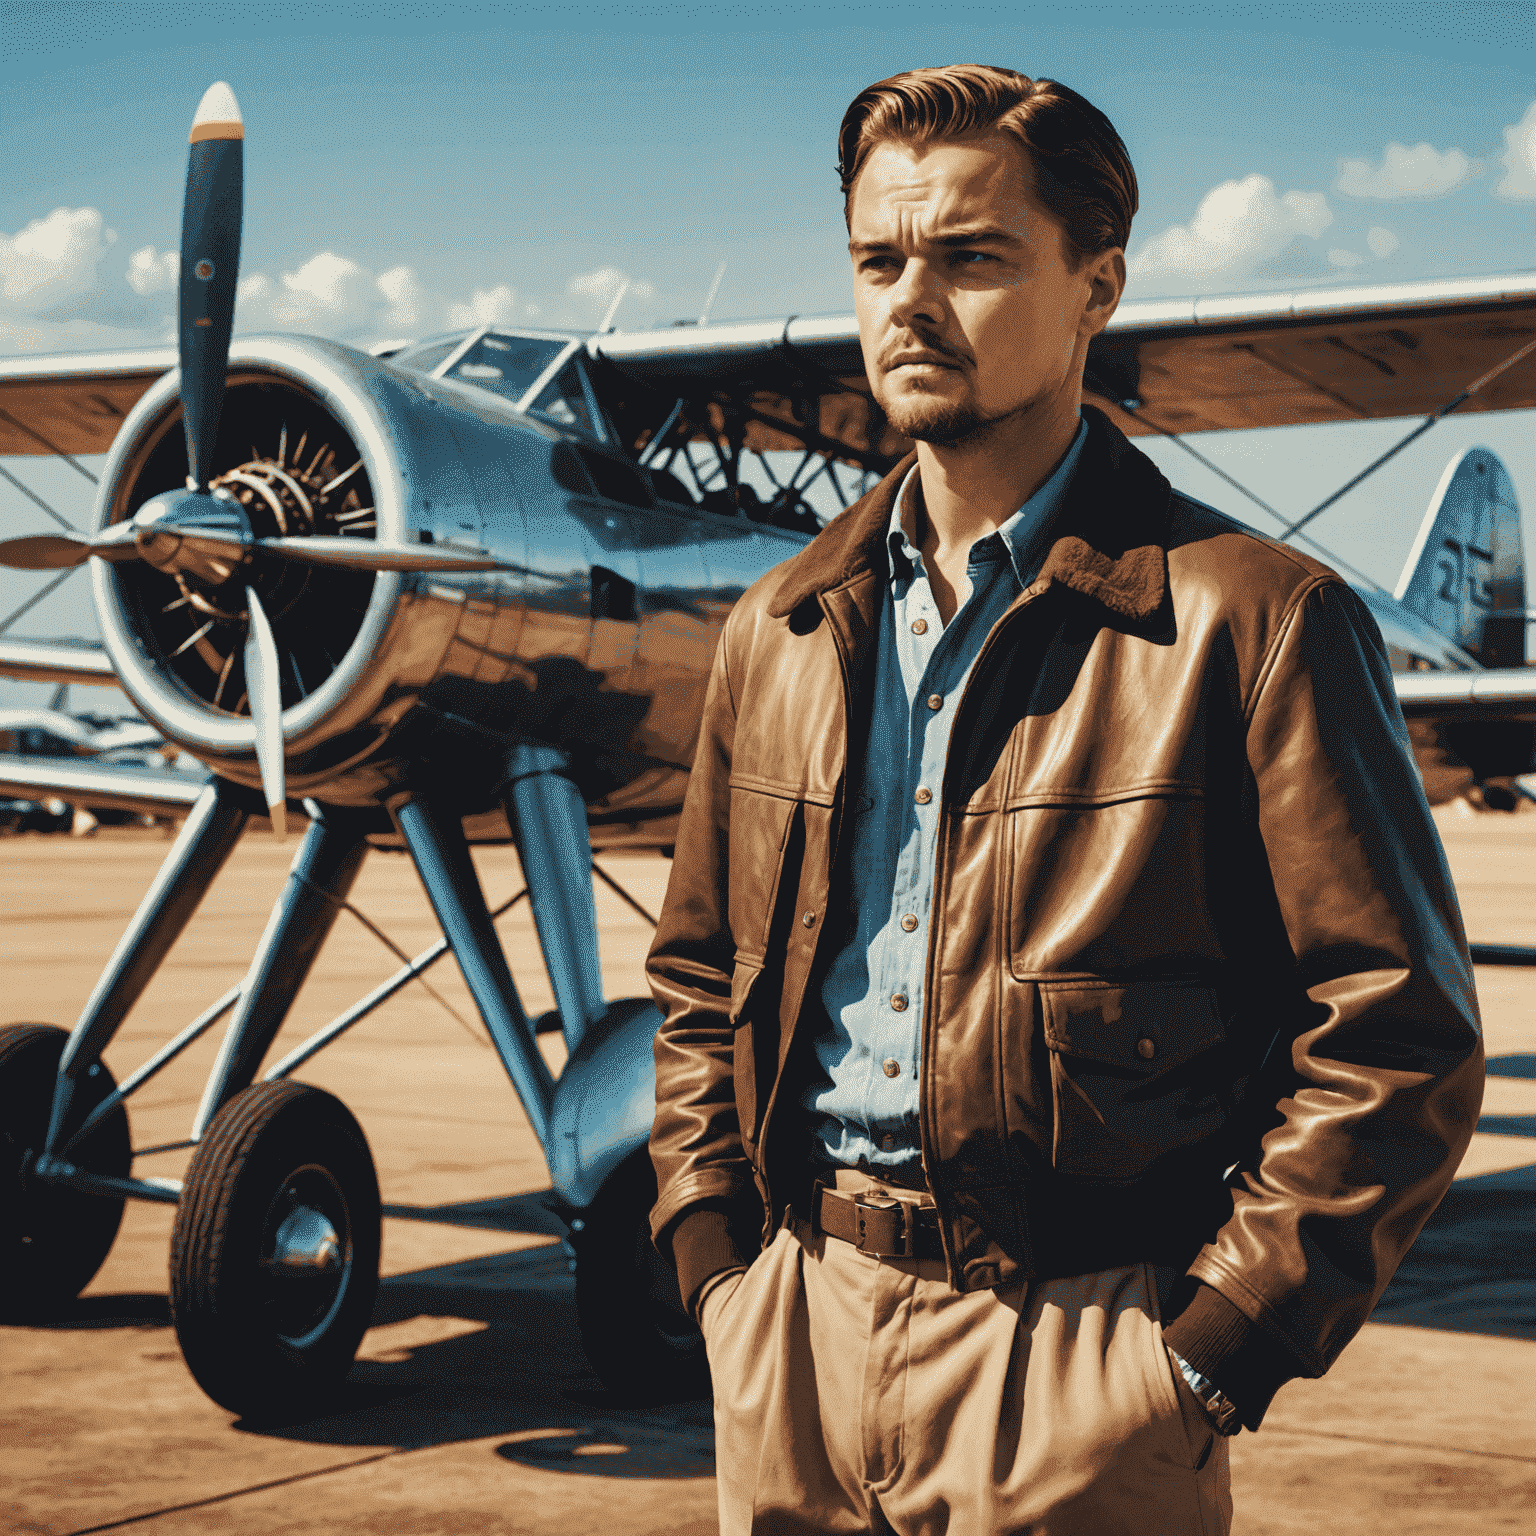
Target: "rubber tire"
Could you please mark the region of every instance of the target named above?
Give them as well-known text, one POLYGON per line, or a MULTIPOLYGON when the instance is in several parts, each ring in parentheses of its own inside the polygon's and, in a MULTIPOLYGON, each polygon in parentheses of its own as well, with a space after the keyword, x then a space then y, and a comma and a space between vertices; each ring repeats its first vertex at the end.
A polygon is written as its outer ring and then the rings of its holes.
MULTIPOLYGON (((42 1148, 51 1112, 60 1059, 68 1034, 54 1025, 19 1022, 0 1027, 0 1291, 6 1316, 26 1317, 56 1312, 73 1300, 99 1270, 113 1244, 122 1219, 124 1199, 84 1193, 24 1178, 23 1165, 42 1148)), ((78 1166, 100 1174, 127 1177, 132 1157, 126 1112, 120 1105, 68 1158, 78 1166)), ((80 1078, 71 1111, 71 1125, 76 1126, 116 1088, 109 1070, 97 1062, 80 1078)))
POLYGON ((314 1416, 344 1381, 371 1317, 377 1290, 381 1235, 380 1197, 374 1165, 363 1130, 340 1100, 310 1085, 285 1080, 254 1085, 234 1096, 214 1118, 189 1167, 173 1233, 170 1258, 170 1311, 183 1356, 199 1386, 219 1405, 249 1420, 287 1421, 314 1416), (298 1340, 282 1331, 280 1286, 262 1266, 263 1253, 270 1250, 292 1179, 317 1177, 315 1168, 333 1182, 343 1201, 345 1228, 334 1223, 345 1253, 351 1243, 351 1268, 331 1312, 298 1340))
POLYGON ((648 1216, 656 1200, 655 1174, 647 1149, 643 1147, 620 1164, 573 1227, 570 1240, 576 1255, 575 1283, 578 1320, 588 1361, 609 1391, 630 1404, 650 1404, 708 1397, 711 1388, 703 1338, 684 1310, 675 1273, 652 1244, 648 1216))

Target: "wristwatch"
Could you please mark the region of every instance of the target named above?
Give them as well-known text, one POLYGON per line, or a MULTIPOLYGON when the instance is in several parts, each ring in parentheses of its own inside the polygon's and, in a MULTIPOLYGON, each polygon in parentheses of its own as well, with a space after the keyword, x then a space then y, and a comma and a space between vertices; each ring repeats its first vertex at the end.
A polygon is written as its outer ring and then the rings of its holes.
POLYGON ((1170 1356, 1193 1393, 1200 1401, 1218 1433, 1224 1436, 1236 1435, 1242 1427, 1237 1407, 1215 1384, 1196 1370, 1175 1351, 1165 1345, 1170 1356))

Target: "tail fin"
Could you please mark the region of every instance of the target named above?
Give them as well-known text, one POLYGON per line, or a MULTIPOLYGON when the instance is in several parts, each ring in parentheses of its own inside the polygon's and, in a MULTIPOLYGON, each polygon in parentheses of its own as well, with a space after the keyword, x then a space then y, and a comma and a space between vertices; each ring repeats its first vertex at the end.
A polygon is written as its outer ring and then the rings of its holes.
POLYGON ((1487 448, 1473 446, 1449 463, 1431 501, 1394 595, 1403 604, 1488 667, 1522 666, 1526 659, 1526 590, 1520 515, 1512 480, 1500 459, 1487 448))

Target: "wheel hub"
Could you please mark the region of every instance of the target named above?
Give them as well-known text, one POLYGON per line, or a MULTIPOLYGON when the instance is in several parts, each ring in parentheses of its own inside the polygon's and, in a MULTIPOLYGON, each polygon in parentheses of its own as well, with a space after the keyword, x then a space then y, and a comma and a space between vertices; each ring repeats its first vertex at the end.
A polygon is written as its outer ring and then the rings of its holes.
POLYGON ((268 1280, 267 1303, 269 1318, 275 1334, 289 1345, 301 1351, 322 1337, 337 1313, 348 1288, 353 1262, 350 1216, 345 1196, 329 1169, 311 1163, 290 1173, 269 1209, 259 1263, 268 1280))
POLYGON ((343 1264, 342 1242, 330 1220, 321 1211, 305 1204, 294 1208, 281 1224, 276 1232, 271 1266, 278 1272, 293 1270, 305 1274, 335 1270, 343 1264))

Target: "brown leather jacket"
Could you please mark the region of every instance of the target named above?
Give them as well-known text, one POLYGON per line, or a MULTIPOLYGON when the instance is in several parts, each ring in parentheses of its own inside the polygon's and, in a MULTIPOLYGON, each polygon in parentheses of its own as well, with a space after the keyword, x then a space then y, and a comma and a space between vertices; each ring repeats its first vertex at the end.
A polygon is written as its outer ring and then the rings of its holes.
MULTIPOLYGON (((1321 1374, 1360 1326, 1451 1178, 1476 1123, 1483 1073, 1478 1013, 1462 923, 1372 617, 1329 569, 1180 495, 1104 416, 1089 410, 1090 434, 1041 574, 994 626, 958 705, 942 789, 920 1076, 922 1161, 938 1207, 951 1284, 966 1290, 1147 1260, 1187 1271, 1167 1340, 1232 1396, 1252 1428, 1285 1378, 1321 1374)), ((872 642, 887 580, 884 534, 907 461, 796 556, 755 583, 733 611, 718 649, 649 977, 665 1021, 655 1040, 657 1111, 651 1144, 660 1190, 651 1225, 690 1299, 712 1272, 750 1260, 788 1202, 805 1212, 807 1138, 798 1100, 814 1066, 821 974, 848 934, 840 853, 872 692, 872 642)))

